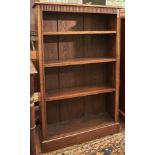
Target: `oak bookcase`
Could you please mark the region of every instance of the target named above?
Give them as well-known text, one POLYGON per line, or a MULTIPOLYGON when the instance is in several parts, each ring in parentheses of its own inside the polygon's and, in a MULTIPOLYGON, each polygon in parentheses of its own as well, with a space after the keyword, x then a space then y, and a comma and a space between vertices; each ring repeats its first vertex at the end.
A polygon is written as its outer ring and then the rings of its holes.
POLYGON ((115 7, 88 5, 76 5, 52 3, 38 3, 40 2, 34 4, 37 14, 36 18, 38 37, 38 52, 40 81, 40 98, 41 120, 42 142, 42 149, 45 152, 72 145, 118 132, 120 127, 118 120, 119 108, 119 80, 120 58, 120 29, 119 8, 115 7))

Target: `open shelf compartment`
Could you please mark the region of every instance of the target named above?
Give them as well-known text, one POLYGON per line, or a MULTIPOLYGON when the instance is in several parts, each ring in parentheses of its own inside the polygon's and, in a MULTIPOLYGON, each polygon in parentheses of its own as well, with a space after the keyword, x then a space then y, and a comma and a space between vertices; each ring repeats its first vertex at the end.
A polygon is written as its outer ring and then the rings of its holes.
POLYGON ((93 128, 97 128, 102 126, 102 127, 111 125, 115 123, 111 116, 107 113, 102 113, 104 114, 100 114, 88 117, 83 117, 76 119, 71 120, 69 121, 65 121, 60 123, 50 124, 48 125, 49 137, 54 137, 52 138, 64 136, 64 134, 66 135, 75 133, 78 132, 76 131, 81 132, 85 130, 89 130, 93 128))
POLYGON ((98 63, 111 62, 116 60, 116 56, 115 52, 116 48, 116 39, 115 35, 110 34, 112 35, 92 35, 94 36, 88 35, 82 35, 71 37, 73 36, 55 36, 57 37, 51 36, 44 36, 44 66, 47 67, 63 66, 72 65, 86 64, 93 63, 98 63))
POLYGON ((80 32, 84 34, 85 32, 90 33, 93 31, 99 32, 100 30, 103 34, 103 31, 115 31, 112 33, 116 33, 116 22, 117 16, 114 14, 98 14, 80 13, 63 13, 47 12, 43 12, 43 26, 44 34, 52 34, 53 31, 53 35, 56 34, 61 34, 61 32, 63 32, 62 34, 70 34, 66 32, 73 32, 71 33, 76 34, 75 32, 79 31, 80 32), (59 33, 56 33, 57 32, 59 33))
POLYGON ((111 63, 95 64, 93 64, 74 66, 70 66, 50 68, 46 68, 45 72, 45 76, 46 96, 46 101, 50 101, 66 99, 84 96, 106 93, 115 91, 115 62, 111 63))
POLYGON ((62 100, 58 101, 53 101, 47 102, 47 112, 48 130, 48 134, 50 138, 58 138, 72 134, 74 134, 77 132, 82 132, 93 129, 94 128, 98 128, 102 127, 103 128, 107 126, 113 125, 115 124, 114 117, 114 110, 111 108, 114 108, 115 91, 111 93, 101 94, 83 97, 71 99, 62 100))

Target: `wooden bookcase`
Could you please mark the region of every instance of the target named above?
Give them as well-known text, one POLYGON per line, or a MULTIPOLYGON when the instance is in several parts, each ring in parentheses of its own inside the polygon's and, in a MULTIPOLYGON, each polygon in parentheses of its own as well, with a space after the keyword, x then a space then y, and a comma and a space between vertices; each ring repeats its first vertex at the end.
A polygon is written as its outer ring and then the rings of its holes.
POLYGON ((84 5, 75 5, 51 3, 35 3, 34 6, 37 12, 36 20, 38 33, 38 51, 40 79, 40 98, 42 138, 42 149, 45 152, 72 145, 93 139, 102 137, 106 135, 115 133, 119 131, 120 125, 118 121, 119 108, 119 80, 120 58, 120 29, 119 8, 115 7, 84 5))

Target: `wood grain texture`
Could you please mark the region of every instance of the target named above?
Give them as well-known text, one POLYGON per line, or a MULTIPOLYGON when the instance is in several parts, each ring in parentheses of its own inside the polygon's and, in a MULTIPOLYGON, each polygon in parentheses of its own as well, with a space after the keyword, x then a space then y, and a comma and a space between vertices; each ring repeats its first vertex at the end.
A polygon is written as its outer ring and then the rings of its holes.
POLYGON ((43 29, 42 24, 42 12, 40 8, 40 6, 38 6, 37 9, 37 19, 38 35, 38 43, 37 41, 38 50, 39 66, 40 83, 40 99, 41 103, 40 101, 41 117, 41 119, 42 137, 44 141, 47 137, 47 127, 46 112, 45 95, 45 78, 43 65, 44 61, 43 43, 43 39, 42 30, 43 29))
POLYGON ((109 34, 107 35, 82 35, 76 35, 73 37, 72 35, 60 36, 56 37, 52 36, 48 36, 44 37, 44 42, 45 60, 45 64, 51 61, 58 61, 65 60, 67 61, 72 59, 81 58, 115 58, 116 56, 116 35, 114 34, 109 34))
POLYGON ((86 35, 89 34, 87 35, 92 34, 92 35, 95 34, 93 35, 100 34, 116 34, 116 31, 71 31, 67 32, 44 32, 44 35, 49 36, 55 35, 53 36, 58 35, 86 35))
POLYGON ((56 67, 67 66, 82 65, 90 64, 103 63, 111 62, 115 62, 117 60, 114 58, 78 58, 74 59, 64 60, 49 61, 45 63, 44 67, 56 67))
POLYGON ((68 32, 73 31, 81 31, 83 28, 83 14, 68 13, 64 14, 65 13, 59 13, 58 16, 58 32, 66 32, 70 31, 68 32))
MULTIPOLYGON (((50 139, 42 142, 42 146, 43 152, 47 152, 61 148, 78 144, 84 142, 94 139, 95 139, 109 135, 119 132, 120 128, 120 124, 119 123, 111 122, 111 124, 109 123, 107 123, 109 125, 106 125, 106 123, 104 125, 96 126, 95 125, 90 128, 86 128, 80 131, 74 132, 72 132, 68 134, 63 134, 57 137, 53 138, 50 139)), ((103 120, 102 121, 103 123, 103 120)), ((86 124, 87 126, 87 123, 86 124)))
POLYGON ((116 83, 115 89, 116 87, 115 102, 115 121, 118 122, 119 120, 119 99, 120 83, 120 10, 117 10, 117 33, 116 38, 117 36, 116 43, 116 60, 117 58, 116 66, 116 70, 115 68, 116 72, 116 77, 115 75, 116 79, 116 81, 115 85, 116 83))
POLYGON ((58 60, 59 59, 59 55, 58 51, 59 53, 58 48, 58 37, 44 37, 44 52, 45 50, 44 55, 44 64, 46 61, 53 60, 58 60))
POLYGON ((85 81, 85 85, 87 86, 100 85, 102 86, 107 85, 111 86, 110 82, 109 85, 106 80, 107 77, 106 72, 107 64, 93 64, 91 65, 87 65, 83 66, 85 67, 85 75, 84 73, 85 81))
POLYGON ((106 98, 105 96, 106 100, 107 105, 106 103, 105 107, 106 105, 106 111, 109 115, 110 113, 110 115, 113 119, 114 121, 115 119, 115 98, 116 92, 114 92, 106 94, 106 98))
POLYGON ((45 33, 50 32, 63 32, 82 31, 106 31, 110 30, 112 31, 116 31, 116 22, 112 22, 116 20, 116 15, 112 15, 106 14, 107 15, 99 14, 94 14, 84 13, 86 14, 78 13, 64 13, 66 14, 59 12, 60 13, 48 12, 43 12, 43 23, 44 31, 45 33))
POLYGON ((107 47, 108 40, 109 36, 109 34, 107 35, 88 35, 84 36, 84 54, 86 58, 100 58, 109 57, 110 50, 107 47))
POLYGON ((96 5, 82 4, 71 4, 61 3, 47 2, 36 2, 38 1, 34 2, 33 7, 36 7, 38 5, 50 5, 48 6, 53 5, 68 6, 72 6, 79 7, 77 6, 85 7, 89 7, 96 8, 94 7, 104 8, 108 8, 119 9, 123 9, 123 7, 119 6, 115 6, 101 5, 96 5))
MULTIPOLYGON (((125 18, 121 18, 121 42, 119 43, 121 43, 120 47, 121 45, 121 49, 120 64, 120 71, 121 69, 120 76, 120 99, 119 104, 120 102, 119 108, 124 114, 125 116, 125 18)), ((124 117, 123 114, 122 116, 124 117)), ((121 15, 121 12, 120 13, 121 15)))
POLYGON ((83 103, 84 99, 82 98, 71 98, 73 99, 68 99, 59 101, 60 105, 60 118, 59 123, 57 121, 57 125, 58 124, 62 122, 67 121, 73 120, 79 118, 81 118, 84 114, 84 110, 83 103))
MULTIPOLYGON (((57 123, 61 123, 63 121, 67 121, 73 119, 79 118, 83 116, 84 116, 84 112, 83 103, 84 99, 82 98, 72 98, 74 99, 70 99, 55 101, 51 101, 47 102, 47 115, 48 125, 57 123)), ((48 133, 50 134, 50 130, 48 133)))
POLYGON ((35 32, 35 15, 34 8, 32 8, 34 1, 35 0, 30 0, 30 32, 35 32))
MULTIPOLYGON (((95 14, 84 14, 84 31, 95 31, 93 30, 97 31, 108 30, 107 23, 107 15, 103 16, 102 14, 97 15, 95 14)), ((117 29, 112 29, 115 30, 117 29)))
POLYGON ((44 150, 48 151, 75 144, 95 138, 114 133, 119 131, 118 115, 119 89, 120 50, 119 43, 120 36, 119 9, 116 7, 94 6, 78 5, 70 5, 51 3, 37 3, 36 5, 38 9, 38 26, 39 64, 41 92, 41 101, 40 105, 41 109, 42 133, 42 145, 44 150))
POLYGON ((46 96, 46 101, 52 101, 65 99, 78 97, 85 96, 93 95, 98 94, 113 92, 115 91, 115 89, 107 86, 103 86, 99 85, 100 86, 90 86, 75 88, 64 89, 60 89, 48 92, 46 96))
POLYGON ((76 58, 80 58, 84 57, 83 48, 83 38, 80 34, 79 36, 73 36, 75 37, 69 36, 59 36, 59 60, 64 60, 76 58))
POLYGON ((108 6, 100 5, 77 5, 71 4, 55 3, 44 3, 36 2, 33 7, 35 7, 39 5, 40 5, 42 10, 45 11, 62 12, 71 12, 86 13, 90 13, 107 14, 117 14, 117 10, 119 7, 108 6))
MULTIPOLYGON (((60 121, 60 108, 59 110, 60 106, 60 102, 56 101, 51 101, 53 102, 48 102, 46 103, 47 105, 46 104, 47 108, 47 114, 46 112, 47 116, 47 124, 51 124, 56 123, 60 121)), ((48 132, 48 136, 50 134, 49 130, 48 132)))
POLYGON ((47 68, 45 71, 46 76, 45 81, 45 82, 46 91, 55 90, 53 89, 58 89, 59 87, 59 69, 57 68, 52 69, 52 70, 47 68), (51 81, 52 79, 52 83, 51 81))
POLYGON ((43 12, 43 28, 44 32, 49 32, 50 31, 57 32, 58 30, 58 14, 56 13, 52 13, 52 14, 49 12, 43 12))
POLYGON ((104 93, 106 94, 101 94, 90 96, 84 97, 84 101, 85 105, 84 103, 85 108, 84 106, 85 111, 84 116, 89 118, 90 117, 95 116, 93 115, 98 115, 102 113, 106 112, 106 103, 107 105, 105 98, 106 100, 106 95, 108 94, 104 93))
POLYGON ((61 123, 49 124, 48 129, 50 130, 49 134, 50 132, 50 138, 52 135, 52 138, 60 137, 62 135, 67 135, 71 133, 73 133, 77 131, 79 131, 79 132, 83 130, 90 129, 88 128, 96 127, 101 125, 101 126, 112 124, 114 122, 112 118, 106 113, 102 113, 100 114, 99 112, 99 114, 88 117, 82 117, 77 119, 73 119, 68 121, 62 121, 61 123))

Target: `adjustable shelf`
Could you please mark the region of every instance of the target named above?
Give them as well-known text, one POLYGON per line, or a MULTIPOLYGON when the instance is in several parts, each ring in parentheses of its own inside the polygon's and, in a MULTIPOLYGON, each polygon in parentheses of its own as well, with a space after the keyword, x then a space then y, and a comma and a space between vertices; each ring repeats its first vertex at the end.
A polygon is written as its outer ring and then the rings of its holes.
POLYGON ((113 92, 115 91, 115 89, 107 86, 103 86, 99 85, 100 86, 90 86, 80 87, 74 88, 62 89, 54 90, 50 92, 47 93, 46 97, 46 101, 53 101, 57 100, 68 99, 78 97, 93 95, 98 94, 113 92))
POLYGON ((49 61, 44 64, 44 67, 56 67, 67 66, 82 65, 90 64, 103 63, 111 62, 115 62, 117 60, 114 58, 74 58, 76 59, 62 60, 53 60, 49 61))
POLYGON ((46 36, 50 36, 61 35, 90 35, 103 34, 103 35, 106 34, 116 34, 116 31, 72 31, 68 32, 46 32, 42 33, 46 36))
POLYGON ((120 46, 119 48, 120 35, 119 8, 115 7, 99 6, 72 5, 51 3, 37 3, 33 6, 36 7, 37 13, 38 40, 39 62, 40 84, 41 119, 42 143, 43 153, 79 143, 101 137, 118 132, 120 126, 118 122, 118 117, 119 111, 118 107, 119 95, 119 86, 120 46))

